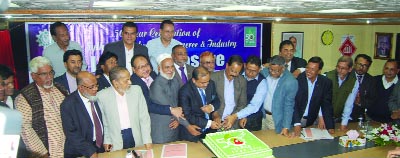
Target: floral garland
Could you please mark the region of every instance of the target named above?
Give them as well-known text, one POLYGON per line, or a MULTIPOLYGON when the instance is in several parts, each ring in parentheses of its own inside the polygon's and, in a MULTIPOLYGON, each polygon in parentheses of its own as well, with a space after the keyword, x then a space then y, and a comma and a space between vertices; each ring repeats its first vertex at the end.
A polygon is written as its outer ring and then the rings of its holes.
POLYGON ((393 144, 397 146, 400 146, 400 131, 398 126, 397 125, 385 124, 381 124, 381 126, 377 128, 374 128, 371 132, 367 134, 367 139, 371 140, 369 141, 374 141, 375 145, 380 146, 390 145, 393 144))

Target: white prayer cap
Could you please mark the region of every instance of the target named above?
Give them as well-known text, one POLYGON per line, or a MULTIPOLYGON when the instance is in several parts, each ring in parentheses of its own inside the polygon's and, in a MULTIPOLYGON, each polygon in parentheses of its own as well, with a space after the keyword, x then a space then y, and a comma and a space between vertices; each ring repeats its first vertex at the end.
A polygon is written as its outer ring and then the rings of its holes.
POLYGON ((172 58, 171 55, 166 53, 162 53, 164 54, 159 54, 161 55, 157 56, 157 60, 156 58, 157 61, 157 64, 160 65, 161 65, 161 62, 166 59, 169 58, 173 59, 172 58))

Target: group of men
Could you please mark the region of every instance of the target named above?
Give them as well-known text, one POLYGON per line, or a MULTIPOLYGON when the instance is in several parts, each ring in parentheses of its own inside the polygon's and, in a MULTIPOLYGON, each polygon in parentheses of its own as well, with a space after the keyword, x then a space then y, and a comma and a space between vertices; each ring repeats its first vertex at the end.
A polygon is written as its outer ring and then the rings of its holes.
POLYGON ((13 103, 13 72, 5 67, 0 66, 0 104, 19 110, 23 117, 21 137, 31 157, 97 157, 98 153, 130 148, 143 145, 150 150, 153 144, 167 143, 179 140, 198 141, 208 133, 223 130, 245 128, 254 131, 264 129, 273 129, 279 134, 289 137, 300 136, 301 128, 314 125, 334 133, 334 123, 341 123, 341 129, 346 130, 349 121, 356 121, 367 116, 382 123, 400 119, 400 87, 397 83, 398 63, 393 60, 387 60, 383 70, 383 75, 373 77, 367 73, 372 61, 368 55, 358 54, 353 62, 351 57, 343 56, 339 58, 335 70, 322 74, 324 63, 320 57, 312 57, 308 61, 294 56, 295 48, 293 43, 288 40, 282 41, 279 48, 279 55, 272 56, 267 67, 263 66, 259 57, 253 56, 248 57, 246 62, 238 55, 234 55, 229 58, 224 70, 215 71, 215 58, 213 52, 205 51, 200 56, 200 66, 195 68, 187 64, 188 56, 186 48, 178 41, 174 39, 174 23, 165 19, 160 26, 160 37, 149 41, 146 47, 135 43, 138 28, 134 22, 124 23, 122 30, 122 40, 107 44, 99 60, 96 76, 86 71, 85 61, 79 45, 69 40, 68 27, 59 21, 51 25, 51 34, 56 43, 46 48, 43 55, 30 60, 29 67, 33 82, 21 90, 13 103))

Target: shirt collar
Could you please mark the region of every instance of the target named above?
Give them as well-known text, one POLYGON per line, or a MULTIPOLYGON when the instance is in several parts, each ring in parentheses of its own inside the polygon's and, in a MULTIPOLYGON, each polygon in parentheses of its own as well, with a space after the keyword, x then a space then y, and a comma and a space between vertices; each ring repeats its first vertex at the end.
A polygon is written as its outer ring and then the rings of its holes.
POLYGON ((83 96, 79 90, 78 89, 78 93, 84 104, 85 103, 86 103, 90 101, 89 99, 83 96))

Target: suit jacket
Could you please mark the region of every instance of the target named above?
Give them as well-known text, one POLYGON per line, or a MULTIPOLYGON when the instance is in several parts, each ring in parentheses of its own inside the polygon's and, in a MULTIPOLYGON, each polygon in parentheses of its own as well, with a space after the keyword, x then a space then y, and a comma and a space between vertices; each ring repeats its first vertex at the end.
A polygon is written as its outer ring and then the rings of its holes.
MULTIPOLYGON (((150 113, 155 113, 165 115, 171 115, 169 107, 170 107, 169 105, 167 106, 157 104, 151 101, 150 96, 149 88, 147 86, 145 82, 134 73, 133 73, 130 78, 132 83, 132 85, 137 85, 141 87, 143 94, 146 100, 149 112, 150 113)), ((154 81, 155 80, 157 76, 155 72, 153 70, 150 74, 154 81)))
MULTIPOLYGON (((247 92, 246 94, 247 86, 247 82, 242 75, 237 75, 239 76, 234 78, 234 101, 236 105, 232 113, 233 114, 238 112, 246 106, 247 106, 247 92)), ((224 90, 225 74, 225 70, 222 70, 211 74, 211 78, 215 83, 217 91, 218 98, 220 99, 220 107, 217 111, 221 116, 222 117, 225 107, 224 90)))
MULTIPOLYGON (((314 90, 312 96, 310 100, 307 119, 306 126, 312 125, 318 117, 319 109, 321 109, 325 124, 327 129, 334 129, 333 109, 332 104, 332 81, 326 77, 319 74, 316 82, 315 80, 314 90)), ((293 123, 300 123, 306 108, 308 100, 308 85, 306 76, 304 71, 297 78, 299 87, 297 92, 294 111, 293 118, 293 123)))
MULTIPOLYGON (((196 125, 203 129, 206 127, 208 121, 205 117, 205 113, 200 109, 203 105, 203 102, 198 90, 197 86, 195 85, 191 79, 190 79, 187 84, 180 88, 179 93, 179 101, 178 105, 182 107, 184 115, 190 124, 196 125)), ((206 99, 207 104, 212 104, 215 110, 219 109, 220 105, 220 101, 217 94, 215 84, 211 79, 205 91, 206 99)), ((197 141, 199 138, 191 135, 185 128, 181 128, 181 137, 187 140, 192 141, 197 141)), ((210 121, 212 119, 212 115, 215 111, 209 114, 210 121)))
POLYGON ((360 98, 360 102, 361 106, 354 105, 353 108, 351 115, 352 120, 359 120, 357 119, 361 116, 360 115, 364 116, 365 110, 365 108, 367 108, 371 107, 375 100, 376 96, 376 88, 375 90, 376 83, 374 79, 370 74, 366 73, 363 78, 362 82, 359 88, 360 98))
POLYGON ((290 72, 293 73, 296 69, 301 68, 305 68, 307 64, 306 60, 302 59, 303 58, 293 57, 291 61, 291 65, 290 72))
POLYGON ((109 81, 108 81, 104 75, 105 74, 101 74, 101 75, 98 79, 97 77, 98 86, 99 84, 98 91, 99 91, 108 87, 111 87, 111 85, 109 81))
MULTIPOLYGON (((89 157, 97 151, 97 147, 93 143, 93 134, 94 136, 93 130, 94 126, 92 123, 90 116, 91 114, 88 113, 84 104, 77 90, 71 94, 65 98, 61 105, 61 116, 63 127, 64 132, 66 137, 65 146, 64 150, 65 154, 78 155, 82 156, 89 157)), ((101 122, 102 118, 101 111, 97 103, 95 101, 95 107, 99 118, 101 122)))
MULTIPOLYGON (((118 41, 106 44, 104 47, 104 49, 103 53, 109 51, 117 55, 118 57, 118 65, 122 67, 126 67, 126 58, 125 47, 123 41, 121 40, 122 41, 118 41)), ((148 51, 147 47, 141 45, 136 43, 134 43, 134 55, 142 54, 143 55, 147 57, 148 57, 148 51)), ((132 59, 128 59, 129 61, 132 59)))
MULTIPOLYGON (((125 93, 127 101, 129 115, 132 131, 136 146, 141 146, 145 144, 152 143, 152 139, 150 135, 151 131, 149 114, 147 108, 146 101, 144 97, 140 87, 133 84, 125 93)), ((99 99, 98 103, 102 112, 104 129, 104 144, 112 144, 113 146, 112 151, 121 150, 123 147, 123 141, 121 133, 120 119, 117 104, 115 91, 112 86, 97 93, 99 99)))
MULTIPOLYGON (((192 77, 192 73, 195 68, 193 66, 186 64, 185 63, 186 67, 187 75, 187 80, 190 80, 192 77)), ((182 87, 183 85, 183 84, 181 76, 179 75, 180 71, 181 70, 177 70, 175 67, 175 74, 174 78, 180 79, 179 80, 182 87)))
MULTIPOLYGON (((271 109, 275 127, 275 132, 277 133, 281 133, 282 129, 285 128, 291 129, 292 125, 293 127, 292 121, 294 109, 295 102, 295 98, 298 90, 298 84, 297 80, 293 76, 286 68, 279 80, 274 93, 273 94, 272 105, 271 109)), ((268 69, 264 69, 259 73, 265 76, 267 78, 269 75, 269 71, 268 69)))
POLYGON ((66 88, 67 91, 68 89, 68 93, 73 93, 71 92, 70 91, 67 78, 66 75, 67 72, 64 73, 64 74, 55 78, 54 77, 54 82, 58 82, 59 83, 66 88))

